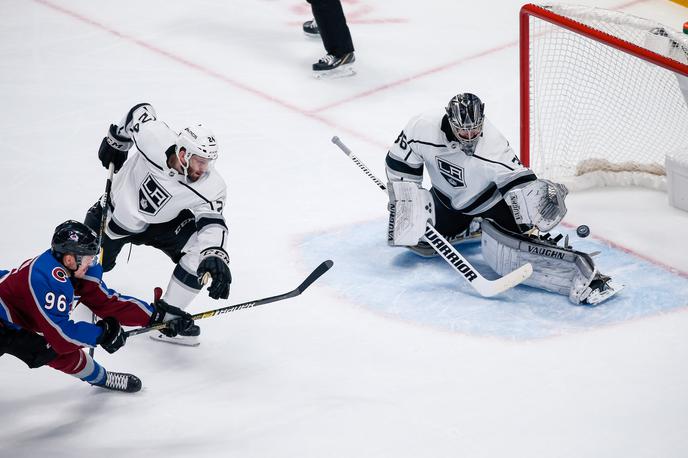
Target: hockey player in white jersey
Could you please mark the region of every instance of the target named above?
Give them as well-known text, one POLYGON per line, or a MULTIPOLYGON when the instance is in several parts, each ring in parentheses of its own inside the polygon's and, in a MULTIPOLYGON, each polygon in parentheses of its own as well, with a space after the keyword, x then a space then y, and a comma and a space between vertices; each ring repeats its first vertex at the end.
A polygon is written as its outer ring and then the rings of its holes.
MULTIPOLYGON (((152 106, 144 103, 133 106, 118 125, 111 125, 99 148, 98 156, 104 166, 114 163, 115 171, 107 222, 102 242, 103 254, 102 265, 105 272, 114 268, 117 256, 125 244, 146 245, 160 249, 176 264, 162 300, 168 304, 185 309, 202 289, 201 279, 208 274, 212 279, 208 292, 212 299, 224 299, 228 297, 231 280, 229 257, 225 248, 227 240, 227 225, 222 214, 226 198, 226 184, 213 165, 218 155, 218 149, 214 134, 201 124, 190 125, 177 133, 160 120, 152 106)), ((200 329, 196 324, 173 338, 159 333, 150 336, 155 339, 188 345, 197 345, 200 329)), ((86 216, 86 224, 98 231, 102 214, 100 202, 96 202, 86 216)))
POLYGON ((565 198, 568 192, 565 186, 538 178, 533 171, 523 166, 505 138, 484 116, 484 103, 474 94, 464 93, 452 97, 443 113, 422 114, 411 119, 390 149, 385 160, 390 201, 389 244, 396 246, 406 246, 425 257, 433 254, 433 248, 422 239, 428 220, 451 244, 480 237, 484 258, 496 272, 503 275, 529 262, 533 265, 534 272, 525 284, 568 296, 574 304, 596 304, 610 297, 620 289, 608 276, 600 275, 590 255, 572 249, 568 244, 568 237, 560 247, 561 236, 553 237, 547 232, 556 226, 566 214, 565 198), (424 169, 429 174, 431 187, 428 191, 422 187, 424 169))

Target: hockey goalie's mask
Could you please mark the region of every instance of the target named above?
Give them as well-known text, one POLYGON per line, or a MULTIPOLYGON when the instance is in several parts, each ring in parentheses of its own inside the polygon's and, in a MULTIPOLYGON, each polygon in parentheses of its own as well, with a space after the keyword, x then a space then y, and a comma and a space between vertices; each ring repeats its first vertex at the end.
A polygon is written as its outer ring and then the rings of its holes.
POLYGON ((446 108, 447 117, 451 129, 458 141, 463 152, 468 155, 473 155, 478 142, 482 136, 484 120, 484 104, 476 95, 469 93, 463 93, 455 96, 450 100, 446 108))
POLYGON ((212 131, 201 124, 197 124, 185 128, 179 133, 176 152, 179 159, 180 165, 187 181, 192 182, 196 182, 208 175, 210 169, 213 165, 218 155, 218 149, 215 137, 212 131))

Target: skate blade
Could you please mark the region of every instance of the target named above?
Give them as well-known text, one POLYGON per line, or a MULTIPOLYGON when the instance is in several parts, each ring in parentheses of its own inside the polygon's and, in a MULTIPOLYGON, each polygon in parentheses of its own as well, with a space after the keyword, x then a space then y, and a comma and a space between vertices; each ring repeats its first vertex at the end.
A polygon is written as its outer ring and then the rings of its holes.
POLYGON ((186 346, 191 346, 193 347, 201 345, 197 336, 183 336, 169 337, 160 333, 156 333, 149 336, 152 340, 154 340, 171 344, 186 346))
POLYGON ((351 63, 347 65, 343 65, 337 68, 332 70, 312 72, 315 79, 334 79, 352 76, 356 74, 356 73, 351 63))

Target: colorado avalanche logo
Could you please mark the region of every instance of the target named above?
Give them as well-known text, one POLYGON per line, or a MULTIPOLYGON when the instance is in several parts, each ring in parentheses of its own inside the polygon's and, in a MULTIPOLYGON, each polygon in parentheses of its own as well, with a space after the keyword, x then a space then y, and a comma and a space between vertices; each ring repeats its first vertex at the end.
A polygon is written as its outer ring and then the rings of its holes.
POLYGON ((59 281, 59 282, 66 283, 68 278, 68 275, 64 269, 60 267, 55 267, 52 271, 52 275, 55 279, 59 281))
POLYGON ((69 236, 69 240, 76 242, 79 242, 79 238, 77 233, 73 231, 70 231, 69 236))

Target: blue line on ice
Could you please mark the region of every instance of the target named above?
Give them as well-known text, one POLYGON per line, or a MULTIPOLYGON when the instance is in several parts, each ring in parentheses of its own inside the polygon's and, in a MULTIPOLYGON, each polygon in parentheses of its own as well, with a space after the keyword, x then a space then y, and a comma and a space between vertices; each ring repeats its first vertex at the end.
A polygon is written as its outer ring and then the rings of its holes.
MULTIPOLYGON (((599 255, 594 258, 601 272, 626 285, 625 289, 612 299, 595 307, 574 306, 564 297, 525 286, 520 286, 493 298, 482 298, 439 257, 428 259, 422 258, 403 248, 388 247, 386 243, 386 219, 346 227, 336 231, 307 236, 300 245, 306 261, 314 265, 326 258, 334 259, 335 267, 321 280, 352 301, 376 311, 402 319, 461 333, 521 340, 542 338, 595 328, 655 314, 688 305, 688 280, 652 263, 611 247, 593 238, 579 239, 573 231, 564 230, 576 249, 587 252, 600 251, 599 255)), ((496 277, 481 257, 479 242, 460 246, 461 251, 487 279, 496 277)))

